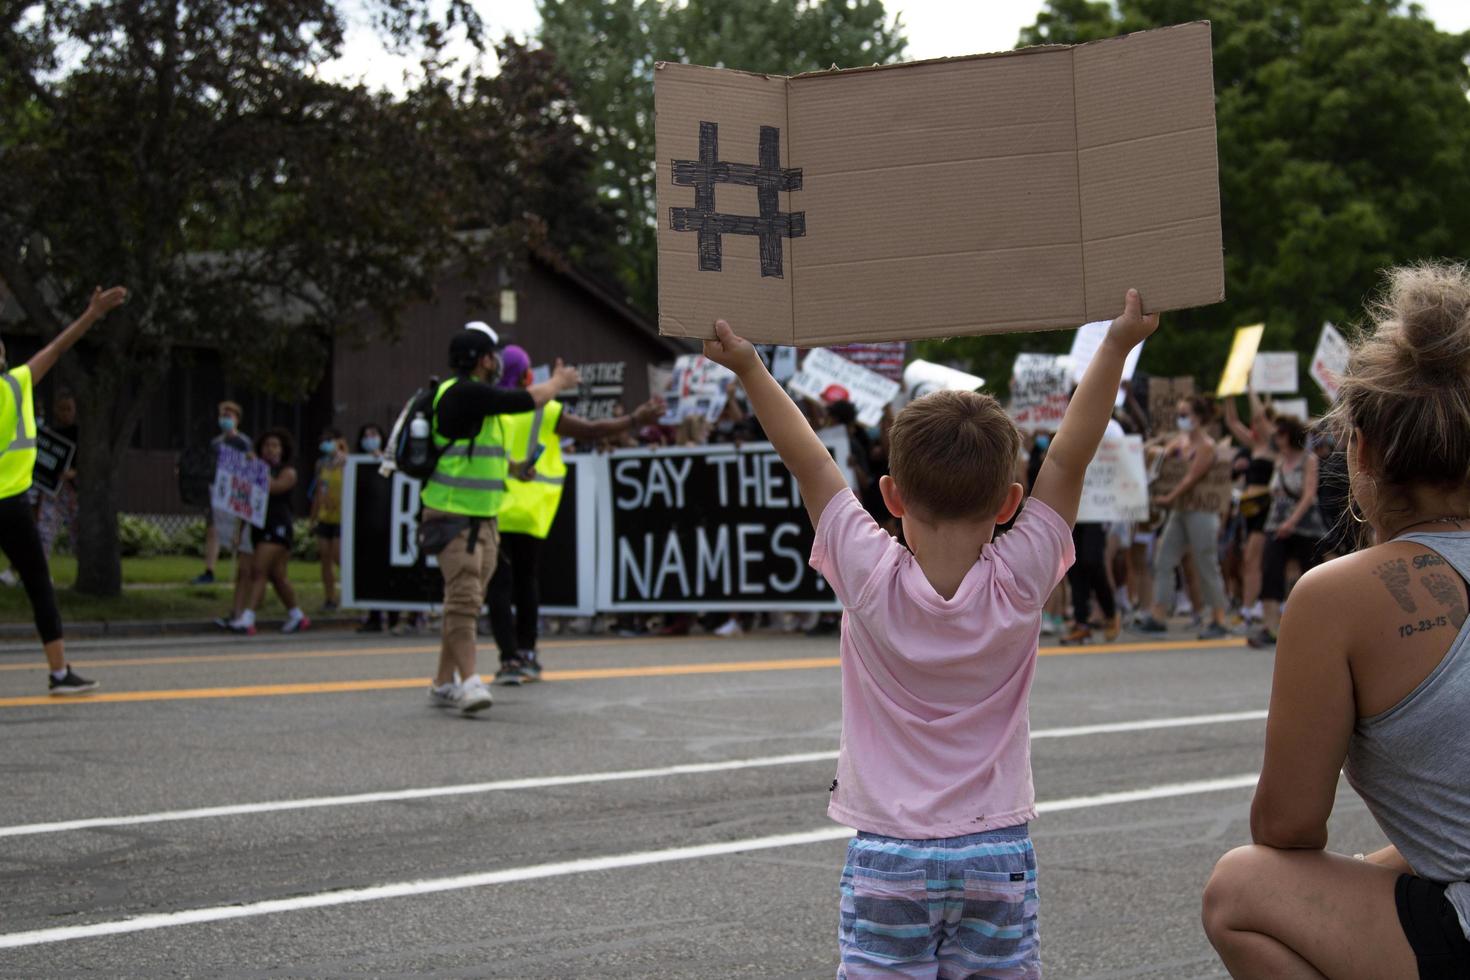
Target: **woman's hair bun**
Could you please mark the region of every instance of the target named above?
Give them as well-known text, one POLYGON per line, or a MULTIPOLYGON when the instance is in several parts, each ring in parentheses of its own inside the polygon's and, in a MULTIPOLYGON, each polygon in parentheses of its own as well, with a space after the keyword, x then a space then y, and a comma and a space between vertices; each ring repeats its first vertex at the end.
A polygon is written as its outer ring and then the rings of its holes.
POLYGON ((1377 311, 1380 333, 1390 331, 1395 335, 1396 345, 1415 373, 1426 379, 1460 377, 1470 373, 1470 270, 1462 263, 1421 263, 1394 269, 1390 275, 1389 288, 1377 311))

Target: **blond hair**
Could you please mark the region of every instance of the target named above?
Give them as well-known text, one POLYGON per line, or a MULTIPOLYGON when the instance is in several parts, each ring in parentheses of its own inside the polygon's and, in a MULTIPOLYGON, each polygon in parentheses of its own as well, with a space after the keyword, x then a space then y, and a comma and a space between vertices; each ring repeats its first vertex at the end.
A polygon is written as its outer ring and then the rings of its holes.
POLYGON ((1019 431, 994 397, 969 391, 941 391, 916 399, 899 412, 890 432, 890 474, 908 507, 914 509, 921 518, 936 521, 993 517, 1003 504, 1013 475, 1021 443, 1019 431))

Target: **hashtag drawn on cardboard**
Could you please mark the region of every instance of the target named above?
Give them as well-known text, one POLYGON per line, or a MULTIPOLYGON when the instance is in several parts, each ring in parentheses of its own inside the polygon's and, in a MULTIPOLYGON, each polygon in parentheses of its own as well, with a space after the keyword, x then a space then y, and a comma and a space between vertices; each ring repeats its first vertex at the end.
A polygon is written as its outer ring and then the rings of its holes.
POLYGON ((722 237, 727 234, 751 235, 758 237, 761 277, 783 277, 783 239, 806 235, 805 212, 782 212, 779 208, 779 193, 802 189, 802 169, 780 167, 780 129, 768 126, 760 127, 757 165, 719 161, 717 123, 705 121, 700 122, 699 160, 673 160, 672 165, 673 184, 695 188, 695 206, 670 208, 670 229, 698 232, 699 270, 719 272, 722 268, 722 237), (715 187, 720 183, 756 187, 759 215, 722 214, 716 210, 715 187))

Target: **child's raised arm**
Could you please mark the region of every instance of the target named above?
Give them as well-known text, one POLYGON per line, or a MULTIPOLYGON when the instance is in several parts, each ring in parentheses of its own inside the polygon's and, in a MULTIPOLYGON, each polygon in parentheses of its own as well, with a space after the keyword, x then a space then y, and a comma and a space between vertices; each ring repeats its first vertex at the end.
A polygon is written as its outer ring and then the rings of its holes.
POLYGON ((798 482, 803 500, 814 528, 830 500, 848 485, 826 448, 795 404, 769 373, 753 346, 745 340, 735 335, 726 321, 720 319, 715 325, 717 340, 704 342, 704 356, 735 373, 741 383, 766 435, 798 482))
POLYGON ((1075 523, 1085 473, 1105 432, 1119 386, 1126 357, 1132 348, 1154 332, 1158 325, 1158 314, 1142 316, 1139 293, 1131 288, 1126 296, 1124 313, 1114 320, 1073 395, 1057 433, 1053 437, 1031 495, 1044 502, 1070 525, 1075 523))

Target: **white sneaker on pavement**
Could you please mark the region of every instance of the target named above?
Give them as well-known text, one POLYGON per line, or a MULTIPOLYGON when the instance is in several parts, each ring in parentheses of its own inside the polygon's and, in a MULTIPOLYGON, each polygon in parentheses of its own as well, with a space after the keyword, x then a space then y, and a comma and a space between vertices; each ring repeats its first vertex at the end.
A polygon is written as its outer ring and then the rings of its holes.
POLYGON ((492 702, 491 692, 480 677, 476 675, 460 685, 455 705, 463 715, 473 715, 491 706, 492 702))
POLYGON ((743 634, 743 630, 738 620, 732 616, 732 617, 718 627, 713 631, 714 635, 724 638, 729 638, 739 636, 743 634))
POLYGON ((429 700, 432 707, 453 707, 457 705, 459 697, 458 685, 452 682, 441 686, 431 686, 429 690, 429 700))

